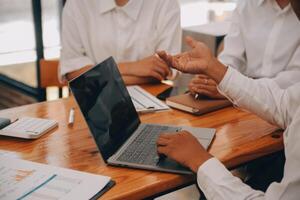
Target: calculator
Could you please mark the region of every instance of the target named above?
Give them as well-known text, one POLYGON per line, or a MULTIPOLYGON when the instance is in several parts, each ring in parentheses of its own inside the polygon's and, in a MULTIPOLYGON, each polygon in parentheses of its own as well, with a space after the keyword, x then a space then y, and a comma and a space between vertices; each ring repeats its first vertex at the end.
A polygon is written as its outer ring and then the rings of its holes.
POLYGON ((0 130, 0 135, 10 136, 14 137, 30 139, 34 139, 38 138, 52 129, 58 126, 58 122, 54 120, 38 118, 26 117, 24 117, 17 120, 4 128, 0 130))

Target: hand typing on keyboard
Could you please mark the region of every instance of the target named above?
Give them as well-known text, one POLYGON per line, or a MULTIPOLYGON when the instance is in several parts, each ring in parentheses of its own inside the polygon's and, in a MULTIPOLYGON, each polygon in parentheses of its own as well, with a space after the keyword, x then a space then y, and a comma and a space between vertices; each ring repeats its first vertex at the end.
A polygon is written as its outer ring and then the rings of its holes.
POLYGON ((196 173, 198 169, 204 162, 212 157, 203 147, 199 142, 196 137, 195 137, 190 133, 186 131, 182 131, 176 134, 172 133, 168 134, 162 134, 158 137, 157 144, 157 150, 159 154, 165 155, 183 165, 188 167, 196 173))

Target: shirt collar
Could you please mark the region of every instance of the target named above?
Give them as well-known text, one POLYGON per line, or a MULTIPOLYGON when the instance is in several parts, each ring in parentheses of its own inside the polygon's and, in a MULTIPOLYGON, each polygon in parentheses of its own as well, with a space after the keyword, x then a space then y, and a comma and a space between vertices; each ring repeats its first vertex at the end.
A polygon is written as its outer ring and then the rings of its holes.
MULTIPOLYGON (((129 1, 125 6, 121 7, 120 6, 120 10, 123 10, 128 16, 134 20, 137 20, 139 14, 142 8, 143 2, 143 0, 129 0, 129 1)), ((101 14, 103 14, 116 8, 118 8, 118 7, 115 2, 115 0, 99 0, 99 9, 101 14)))
POLYGON ((142 8, 143 2, 143 0, 129 0, 129 1, 125 6, 121 8, 128 16, 134 20, 138 20, 137 19, 142 8))
POLYGON ((117 6, 114 0, 101 0, 97 1, 99 2, 99 9, 101 14, 105 14, 104 13, 112 10, 117 7, 117 6))

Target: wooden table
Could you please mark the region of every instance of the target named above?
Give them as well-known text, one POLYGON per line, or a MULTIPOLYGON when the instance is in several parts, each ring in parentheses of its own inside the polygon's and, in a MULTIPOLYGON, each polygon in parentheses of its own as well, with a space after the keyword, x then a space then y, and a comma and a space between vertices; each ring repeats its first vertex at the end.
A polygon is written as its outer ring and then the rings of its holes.
MULTIPOLYGON (((101 157, 85 123, 77 105, 72 97, 71 98, 39 103, 0 111, 0 116, 13 118, 25 116, 40 117, 55 119, 59 122, 59 127, 36 140, 25 140, 0 136, 0 153, 10 156, 47 164, 98 174, 106 175, 111 177, 116 181, 116 185, 103 196, 102 199, 140 199, 185 185, 190 184, 195 180, 195 176, 186 176, 174 174, 131 169, 116 167, 106 166, 101 157), (69 109, 75 106, 75 121, 73 127, 67 127, 69 109)), ((283 143, 281 131, 252 114, 232 107, 230 107, 201 116, 195 116, 179 111, 173 110, 140 115, 142 122, 153 123, 161 123, 190 126, 216 128, 217 130, 216 136, 209 150, 209 152, 222 161, 228 168, 232 168, 236 166, 267 154, 281 150, 283 147, 283 143)), ((142 86, 154 95, 164 90, 167 86, 163 85, 147 86, 142 86)))

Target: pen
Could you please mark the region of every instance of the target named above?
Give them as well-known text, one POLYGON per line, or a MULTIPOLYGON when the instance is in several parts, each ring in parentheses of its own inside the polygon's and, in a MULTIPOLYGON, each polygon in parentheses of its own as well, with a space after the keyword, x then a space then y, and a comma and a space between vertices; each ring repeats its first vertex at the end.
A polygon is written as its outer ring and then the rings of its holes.
POLYGON ((69 112, 69 114, 68 125, 71 126, 74 124, 74 114, 75 116, 74 108, 71 108, 69 112))
POLYGON ((195 94, 194 99, 196 99, 197 100, 199 96, 199 94, 195 94))

